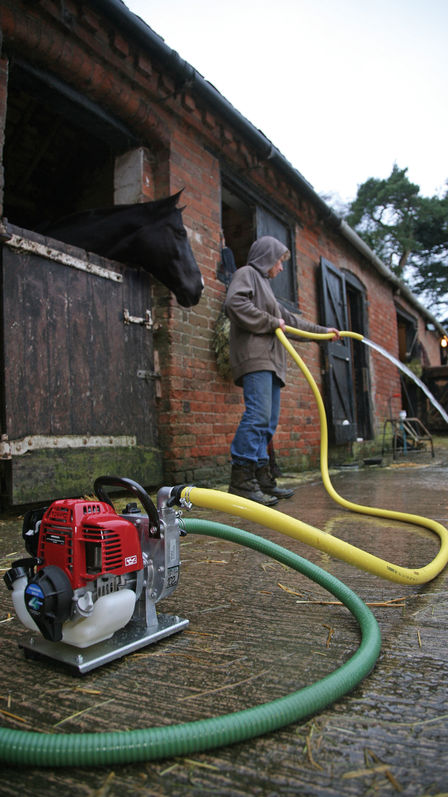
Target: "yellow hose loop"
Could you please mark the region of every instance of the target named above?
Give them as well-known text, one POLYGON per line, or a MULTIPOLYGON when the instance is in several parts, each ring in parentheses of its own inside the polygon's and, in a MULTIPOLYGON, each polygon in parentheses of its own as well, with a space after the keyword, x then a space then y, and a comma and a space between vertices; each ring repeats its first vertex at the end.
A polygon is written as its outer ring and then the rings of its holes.
MULTIPOLYGON (((285 326, 285 332, 289 334, 293 334, 297 336, 319 341, 330 340, 334 338, 334 333, 314 333, 288 326, 285 326)), ((363 341, 363 335, 352 331, 347 330, 340 332, 341 337, 348 337, 359 341, 363 341)), ((277 333, 282 331, 278 327, 276 334, 285 346, 283 339, 277 333)))
MULTIPOLYGON (((303 373, 311 388, 317 403, 321 429, 321 444, 320 453, 322 478, 326 490, 333 500, 345 508, 355 512, 413 524, 426 528, 434 532, 439 536, 441 543, 440 550, 432 562, 424 567, 416 570, 410 569, 395 565, 375 557, 377 564, 387 568, 382 577, 389 577, 386 573, 393 573, 393 579, 405 583, 425 583, 435 577, 446 566, 448 559, 448 532, 443 525, 431 519, 413 514, 360 505, 345 499, 339 495, 332 485, 328 470, 328 428, 324 405, 317 385, 307 366, 282 331, 278 328, 275 333, 303 373)), ((361 559, 365 564, 359 564, 362 568, 380 575, 379 571, 372 570, 366 566, 367 560, 371 555, 356 548, 362 555, 361 559)), ((349 331, 341 331, 341 337, 351 337, 362 341, 363 336, 349 331)), ((326 333, 324 338, 329 339, 333 338, 333 333, 326 333)), ((295 328, 287 328, 288 331, 295 328)))
MULTIPOLYGON (((345 499, 338 494, 331 483, 328 470, 328 429, 324 405, 314 378, 307 367, 283 332, 278 327, 276 334, 306 378, 313 392, 318 406, 321 429, 321 473, 325 488, 334 501, 345 508, 358 513, 409 523, 426 528, 439 536, 441 544, 438 553, 431 563, 419 569, 405 568, 382 559, 299 520, 273 509, 232 494, 214 490, 189 486, 182 490, 182 499, 195 505, 220 511, 256 522, 307 544, 368 572, 391 581, 404 584, 423 584, 435 578, 446 566, 448 559, 448 530, 436 521, 418 515, 360 505, 345 499)), ((291 327, 285 327, 288 333, 320 340, 328 340, 334 338, 332 333, 319 334, 305 332, 291 327)), ((348 331, 341 331, 341 336, 362 340, 364 336, 348 331)))

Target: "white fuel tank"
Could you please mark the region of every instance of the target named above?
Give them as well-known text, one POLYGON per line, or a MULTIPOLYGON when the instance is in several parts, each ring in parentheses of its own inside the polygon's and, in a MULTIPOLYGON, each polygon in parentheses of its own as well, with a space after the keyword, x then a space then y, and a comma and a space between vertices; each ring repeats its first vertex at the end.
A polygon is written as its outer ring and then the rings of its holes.
POLYGON ((131 618, 135 608, 136 596, 135 592, 129 589, 122 589, 110 594, 102 596, 95 602, 93 610, 89 616, 65 622, 62 631, 62 641, 73 646, 84 648, 109 638, 118 630, 126 625, 131 618))

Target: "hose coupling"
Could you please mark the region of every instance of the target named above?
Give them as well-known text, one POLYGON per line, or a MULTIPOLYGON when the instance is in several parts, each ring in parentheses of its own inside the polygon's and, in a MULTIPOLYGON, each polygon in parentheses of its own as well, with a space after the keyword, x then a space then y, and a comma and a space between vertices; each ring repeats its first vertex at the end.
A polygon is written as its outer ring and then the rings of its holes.
POLYGON ((172 487, 170 492, 170 496, 167 502, 167 506, 171 507, 177 505, 188 510, 192 509, 192 504, 189 499, 189 492, 194 487, 187 484, 181 484, 172 487), (181 496, 184 489, 188 491, 185 496, 181 496))

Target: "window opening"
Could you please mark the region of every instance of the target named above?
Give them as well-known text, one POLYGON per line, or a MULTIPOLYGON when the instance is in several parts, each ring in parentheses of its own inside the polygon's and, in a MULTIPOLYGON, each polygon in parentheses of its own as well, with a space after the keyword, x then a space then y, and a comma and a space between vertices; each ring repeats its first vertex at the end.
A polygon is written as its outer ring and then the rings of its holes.
POLYGON ((284 265, 284 271, 278 275, 272 285, 274 293, 279 300, 293 310, 297 311, 297 294, 293 240, 290 227, 287 222, 269 211, 250 195, 228 183, 223 181, 221 192, 222 199, 221 212, 221 221, 223 240, 226 247, 230 248, 237 267, 246 264, 249 248, 255 239, 264 235, 271 235, 284 243, 292 253, 292 257, 284 265))
POLYGON ((4 214, 10 223, 27 229, 38 230, 40 226, 70 213, 91 208, 113 205, 113 184, 115 157, 129 146, 129 139, 117 123, 117 129, 113 128, 113 123, 99 108, 97 118, 92 103, 76 95, 77 103, 73 98, 74 92, 55 78, 26 65, 12 62, 9 76, 4 155, 5 182, 4 195, 4 214))
POLYGON ((250 247, 256 237, 256 213, 255 206, 247 200, 245 201, 223 185, 222 188, 221 224, 225 245, 231 249, 237 267, 244 265, 247 260, 247 255, 250 247))

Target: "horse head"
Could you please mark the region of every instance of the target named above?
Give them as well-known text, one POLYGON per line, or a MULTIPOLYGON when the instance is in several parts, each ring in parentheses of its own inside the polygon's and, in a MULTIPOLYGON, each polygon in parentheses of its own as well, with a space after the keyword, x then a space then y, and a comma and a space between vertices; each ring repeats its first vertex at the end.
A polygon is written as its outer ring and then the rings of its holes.
POLYGON ((44 234, 73 245, 81 247, 105 257, 144 269, 152 274, 174 293, 179 304, 189 308, 199 302, 204 285, 202 277, 190 245, 182 219, 182 210, 176 206, 182 191, 164 199, 128 205, 120 205, 109 208, 92 210, 74 214, 46 228, 44 234))

